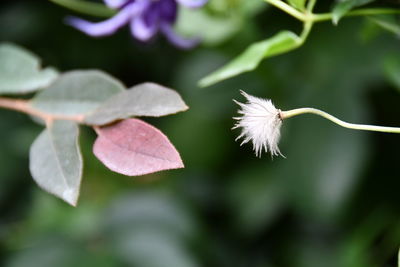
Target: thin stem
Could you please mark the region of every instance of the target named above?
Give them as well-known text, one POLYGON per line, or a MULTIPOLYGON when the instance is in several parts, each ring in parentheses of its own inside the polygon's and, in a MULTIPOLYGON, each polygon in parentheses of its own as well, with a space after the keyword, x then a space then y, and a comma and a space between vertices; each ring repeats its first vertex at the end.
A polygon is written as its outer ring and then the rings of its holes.
MULTIPOLYGON (((313 22, 319 22, 332 20, 333 14, 331 13, 313 14, 312 11, 315 5, 316 1, 314 0, 309 0, 305 13, 301 12, 284 2, 280 0, 263 0, 266 2, 278 8, 297 19, 304 22, 310 21, 313 22)), ((365 8, 363 9, 359 9, 351 11, 344 15, 344 17, 359 16, 377 15, 392 14, 400 14, 400 9, 386 8, 365 8)), ((64 0, 49 0, 52 1, 66 1, 64 0)))
POLYGON ((314 8, 315 4, 316 4, 316 0, 309 0, 307 4, 306 10, 311 13, 314 8))
POLYGON ((305 21, 305 15, 301 12, 291 6, 286 3, 279 0, 263 0, 266 2, 280 9, 290 15, 301 21, 305 21))
POLYGON ((295 109, 287 111, 282 111, 281 110, 280 115, 282 119, 286 119, 295 116, 308 113, 315 114, 323 117, 343 127, 351 129, 360 130, 372 131, 392 133, 400 133, 400 127, 388 127, 371 125, 357 124, 349 123, 341 120, 331 115, 330 114, 320 110, 312 108, 298 108, 300 109, 295 109))
POLYGON ((84 115, 62 115, 52 114, 46 113, 36 109, 31 106, 29 100, 14 99, 10 98, 0 97, 0 108, 3 108, 17 111, 38 117, 48 124, 51 124, 55 120, 68 120, 75 121, 79 123, 82 123, 84 119, 84 115))
POLYGON ((72 10, 83 14, 95 16, 100 17, 105 17, 107 18, 112 16, 116 14, 115 10, 111 9, 107 7, 102 4, 93 2, 77 0, 48 0, 54 3, 72 10))
MULTIPOLYGON (((400 9, 382 8, 367 8, 363 9, 359 9, 351 11, 346 14, 345 13, 345 17, 358 16, 379 15, 392 14, 400 14, 400 9)), ((331 13, 323 13, 321 14, 313 14, 311 18, 314 22, 316 22, 327 21, 332 20, 333 14, 331 13)))
POLYGON ((312 28, 313 24, 313 22, 311 21, 306 21, 303 25, 303 30, 300 35, 300 41, 301 41, 299 45, 299 46, 303 44, 306 40, 312 28))

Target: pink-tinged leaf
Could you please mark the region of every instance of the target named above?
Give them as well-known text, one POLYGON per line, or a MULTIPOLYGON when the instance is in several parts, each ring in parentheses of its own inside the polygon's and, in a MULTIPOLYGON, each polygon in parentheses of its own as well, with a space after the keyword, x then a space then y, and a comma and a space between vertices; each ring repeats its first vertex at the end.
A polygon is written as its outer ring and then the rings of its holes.
POLYGON ((93 147, 93 151, 97 158, 106 166, 113 171, 130 176, 142 175, 168 169, 172 169, 183 168, 184 166, 179 154, 165 135, 158 129, 138 119, 127 119, 109 126, 102 127, 97 130, 98 136, 93 147))

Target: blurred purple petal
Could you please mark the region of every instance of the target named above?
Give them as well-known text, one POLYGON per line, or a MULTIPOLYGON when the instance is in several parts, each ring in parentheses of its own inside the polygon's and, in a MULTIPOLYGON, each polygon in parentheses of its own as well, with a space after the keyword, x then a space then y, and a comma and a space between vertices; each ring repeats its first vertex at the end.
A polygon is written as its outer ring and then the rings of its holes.
POLYGON ((146 23, 145 19, 142 17, 136 17, 138 18, 134 18, 131 22, 131 31, 133 36, 138 39, 142 41, 147 41, 149 40, 157 33, 158 29, 158 22, 157 24, 155 20, 151 23, 146 23))
POLYGON ((82 31, 91 36, 105 36, 110 35, 114 33, 121 27, 125 25, 134 16, 142 11, 142 6, 135 2, 128 5, 121 10, 118 14, 111 18, 105 21, 96 23, 91 22, 75 17, 71 17, 67 18, 66 23, 82 31))
POLYGON ((104 0, 105 4, 109 7, 115 9, 120 8, 129 2, 132 2, 132 0, 104 0))
POLYGON ((176 2, 178 2, 180 4, 190 8, 197 8, 202 6, 206 4, 208 0, 176 0, 176 2))
POLYGON ((176 0, 163 0, 158 2, 158 6, 159 14, 162 21, 166 21, 170 23, 171 24, 175 22, 177 14, 177 4, 176 0))
POLYGON ((169 41, 176 46, 183 49, 190 49, 194 47, 200 42, 200 38, 192 39, 187 39, 180 36, 173 30, 170 24, 164 23, 159 26, 161 26, 161 30, 169 41))

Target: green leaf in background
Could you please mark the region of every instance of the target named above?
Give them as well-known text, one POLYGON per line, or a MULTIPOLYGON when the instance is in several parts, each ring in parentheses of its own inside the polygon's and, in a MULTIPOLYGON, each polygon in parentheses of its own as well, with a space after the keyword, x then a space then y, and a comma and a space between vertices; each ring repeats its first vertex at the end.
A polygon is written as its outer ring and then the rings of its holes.
POLYGON ((107 7, 106 5, 99 3, 89 1, 75 0, 49 0, 52 2, 59 5, 74 11, 79 12, 83 14, 95 16, 100 17, 107 17, 105 18, 111 17, 115 15, 116 11, 107 7))
POLYGON ((122 119, 134 116, 151 116, 155 117, 164 116, 189 109, 188 108, 178 93, 173 90, 154 83, 142 83, 115 95, 97 108, 93 113, 88 115, 85 120, 88 124, 101 125, 109 123, 118 119, 122 119))
POLYGON ((303 10, 304 10, 305 6, 305 4, 306 0, 288 0, 287 2, 292 6, 296 8, 296 9, 303 10))
POLYGON ((94 110, 103 102, 112 96, 124 90, 124 86, 117 80, 104 72, 96 70, 82 70, 78 71, 71 71, 61 75, 50 87, 36 95, 31 102, 31 105, 35 108, 48 113, 60 115, 78 115, 90 112, 94 110))
POLYGON ((392 55, 394 56, 387 57, 384 62, 384 71, 387 78, 396 88, 400 90, 400 55, 392 55))
POLYGON ((206 10, 202 9, 198 10, 186 9, 180 9, 179 15, 178 22, 176 26, 178 32, 185 36, 200 37, 203 44, 212 45, 216 45, 224 41, 236 33, 241 29, 242 23, 240 17, 232 15, 228 16, 213 16, 209 14, 206 10))
POLYGON ((2 43, 0 46, 0 94, 19 94, 33 92, 47 86, 56 78, 58 74, 56 70, 52 68, 46 68, 42 70, 40 68, 40 59, 30 52, 16 45, 7 43, 2 43))
POLYGON ((398 36, 400 36, 400 26, 394 15, 388 15, 384 16, 380 15, 382 16, 369 16, 368 19, 375 24, 381 28, 390 32, 398 36))
POLYGON ((78 198, 82 174, 82 158, 78 144, 78 138, 79 130, 76 123, 69 121, 55 121, 39 135, 32 145, 30 151, 30 170, 33 178, 39 186, 50 193, 59 197, 71 205, 75 206, 78 198))
POLYGON ((344 1, 339 1, 334 7, 332 11, 332 21, 335 25, 338 24, 339 20, 344 16, 352 9, 356 7, 364 5, 369 3, 373 1, 374 0, 342 0, 344 1))
POLYGON ((194 267, 199 266, 196 261, 182 241, 178 238, 165 231, 159 231, 159 229, 152 227, 143 227, 137 229, 133 228, 117 237, 113 243, 119 257, 128 263, 128 266, 162 267, 194 267))
POLYGON ((300 38, 292 32, 288 31, 281 31, 272 37, 266 40, 255 43, 250 46, 240 55, 226 65, 205 77, 199 81, 199 86, 204 87, 209 86, 218 82, 248 71, 254 70, 264 58, 274 56, 294 49, 301 44, 300 38))
POLYGON ((192 267, 199 266, 196 262, 196 260, 187 248, 187 242, 193 240, 197 226, 190 215, 189 210, 170 194, 166 194, 155 191, 136 191, 136 192, 125 195, 114 200, 110 208, 104 213, 106 222, 106 230, 104 236, 107 242, 117 254, 120 259, 132 266, 159 267, 192 267))
POLYGON ((255 162, 247 168, 239 168, 236 171, 231 183, 227 186, 227 191, 229 203, 231 210, 235 211, 233 217, 236 228, 241 232, 254 235, 258 234, 263 231, 273 223, 278 217, 287 203, 287 199, 279 172, 279 162, 273 162, 274 166, 268 165, 263 162, 255 162))
POLYGON ((127 193, 117 197, 113 200, 110 206, 104 211, 104 221, 105 231, 111 236, 129 231, 134 228, 151 227, 159 229, 182 238, 193 236, 196 231, 198 231, 196 222, 191 215, 187 207, 171 194, 156 190, 152 188, 148 190, 139 190, 127 193))

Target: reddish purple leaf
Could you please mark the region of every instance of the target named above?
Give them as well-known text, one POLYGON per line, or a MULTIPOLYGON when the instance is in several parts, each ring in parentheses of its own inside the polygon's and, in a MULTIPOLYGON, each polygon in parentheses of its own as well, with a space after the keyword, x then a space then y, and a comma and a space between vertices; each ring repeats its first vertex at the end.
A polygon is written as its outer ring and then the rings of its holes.
POLYGON ((112 125, 103 127, 97 131, 98 135, 93 148, 93 152, 100 161, 111 170, 129 176, 134 176, 146 174, 169 169, 183 168, 184 166, 179 154, 164 134, 156 128, 138 119, 127 119, 112 125))

